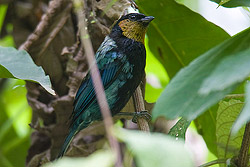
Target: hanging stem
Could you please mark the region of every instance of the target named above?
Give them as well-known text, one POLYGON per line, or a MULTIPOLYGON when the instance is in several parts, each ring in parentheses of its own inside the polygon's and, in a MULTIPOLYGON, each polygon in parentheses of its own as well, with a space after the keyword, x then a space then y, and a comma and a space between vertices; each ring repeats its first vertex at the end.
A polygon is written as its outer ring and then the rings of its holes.
POLYGON ((103 118, 103 120, 108 139, 111 149, 115 152, 116 158, 116 166, 118 167, 122 167, 122 159, 120 147, 118 142, 111 133, 111 130, 113 126, 113 122, 111 114, 104 90, 100 75, 99 70, 97 66, 94 51, 89 36, 87 29, 87 25, 85 21, 85 15, 83 9, 84 4, 83 4, 82 0, 73 0, 76 13, 78 17, 78 25, 80 32, 80 36, 82 44, 85 50, 86 55, 89 66, 91 66, 90 71, 91 76, 93 80, 93 84, 94 86, 97 99, 103 118))
POLYGON ((250 122, 246 124, 245 130, 242 142, 240 151, 238 157, 237 161, 237 165, 240 167, 246 167, 248 164, 249 158, 248 153, 250 145, 250 122))

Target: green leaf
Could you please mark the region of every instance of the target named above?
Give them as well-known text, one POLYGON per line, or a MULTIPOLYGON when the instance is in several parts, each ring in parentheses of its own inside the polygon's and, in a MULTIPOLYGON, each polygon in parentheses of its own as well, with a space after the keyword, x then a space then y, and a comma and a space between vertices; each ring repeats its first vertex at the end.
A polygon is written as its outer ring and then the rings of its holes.
POLYGON ((216 119, 218 107, 218 105, 214 105, 216 106, 211 107, 208 111, 202 114, 194 120, 195 124, 197 128, 198 133, 202 136, 205 141, 208 148, 215 156, 217 156, 217 152, 216 137, 216 119))
POLYGON ((168 134, 174 137, 175 137, 176 140, 180 139, 184 139, 185 141, 185 137, 186 131, 189 126, 191 122, 185 119, 186 118, 181 118, 170 130, 168 134))
MULTIPOLYGON (((17 166, 24 167, 25 165, 26 154, 28 149, 30 145, 30 133, 26 134, 26 136, 19 136, 12 123, 14 118, 16 122, 19 115, 17 115, 13 118, 9 118, 7 112, 6 108, 6 104, 2 102, 3 97, 0 97, 0 109, 1 113, 0 122, 0 150, 0 166, 17 166)), ((21 126, 27 126, 27 124, 23 125, 21 126)), ((12 99, 14 99, 13 96, 12 99)))
POLYGON ((153 117, 154 119, 159 116, 164 116, 167 118, 173 119, 180 116, 191 120, 195 118, 236 88, 240 83, 250 75, 250 68, 249 64, 250 60, 250 46, 247 44, 250 43, 250 29, 248 29, 217 46, 202 55, 180 71, 170 82, 159 98, 153 110, 153 117), (218 79, 218 81, 209 81, 208 78, 218 79), (221 77, 229 83, 223 82, 219 76, 221 77), (205 85, 214 89, 208 89, 204 87, 205 85), (208 86, 207 83, 213 84, 208 86), (216 86, 220 87, 217 90, 216 86), (230 78, 225 78, 226 76, 230 78), (205 95, 203 90, 205 90, 205 95), (224 70, 226 71, 219 71, 224 70))
POLYGON ((11 47, 0 47, 0 78, 16 78, 24 80, 28 80, 33 81, 38 83, 42 86, 50 93, 54 95, 56 95, 54 91, 51 87, 51 83, 49 78, 50 77, 45 75, 45 73, 42 68, 37 66, 33 61, 27 52, 23 50, 19 51, 11 47))
POLYGON ((222 100, 219 104, 218 112, 217 115, 216 128, 217 148, 218 154, 218 158, 230 158, 234 156, 235 155, 237 155, 240 148, 243 136, 244 130, 244 128, 241 129, 237 135, 232 135, 231 129, 234 122, 238 116, 244 104, 242 101, 232 99, 227 102, 222 100))
POLYGON ((245 88, 246 92, 245 90, 246 94, 246 103, 241 113, 234 124, 232 130, 233 134, 237 133, 240 128, 245 124, 250 121, 250 111, 249 113, 250 109, 250 83, 249 81, 246 85, 246 90, 245 88))
POLYGON ((177 3, 173 0, 158 0, 156 4, 155 1, 149 0, 141 0, 137 3, 141 12, 147 15, 151 15, 156 18, 151 22, 147 32, 149 40, 149 45, 152 52, 159 60, 164 66, 171 79, 181 68, 186 66, 190 62, 204 52, 228 38, 230 37, 226 32, 214 24, 208 21, 198 14, 192 11, 186 7, 182 5, 177 3))
POLYGON ((131 151, 132 155, 135 157, 136 167, 151 167, 155 166, 160 167, 172 166, 177 167, 190 167, 194 166, 190 155, 188 150, 184 147, 184 143, 181 139, 177 141, 171 137, 166 135, 155 133, 151 133, 151 134, 143 132, 137 131, 130 131, 122 129, 116 129, 115 134, 119 139, 126 143, 127 148, 131 151))
POLYGON ((209 0, 215 2, 216 2, 216 3, 225 7, 230 7, 228 8, 232 7, 236 7, 243 6, 249 7, 250 5, 250 0, 209 0))
POLYGON ((43 167, 84 167, 82 166, 91 167, 110 167, 114 165, 114 157, 111 151, 107 151, 101 150, 103 151, 98 151, 85 158, 72 158, 64 157, 61 159, 57 161, 43 165, 43 167))

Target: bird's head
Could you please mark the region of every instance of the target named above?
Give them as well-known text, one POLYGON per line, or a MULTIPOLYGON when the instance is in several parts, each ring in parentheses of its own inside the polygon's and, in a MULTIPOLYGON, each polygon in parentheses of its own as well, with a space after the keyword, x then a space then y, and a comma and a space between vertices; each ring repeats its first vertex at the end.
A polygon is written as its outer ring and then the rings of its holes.
POLYGON ((119 31, 120 34, 130 39, 132 39, 138 42, 144 43, 144 41, 146 30, 149 24, 154 18, 153 16, 145 16, 144 14, 136 13, 131 13, 121 17, 117 22, 113 28, 111 33, 119 31))

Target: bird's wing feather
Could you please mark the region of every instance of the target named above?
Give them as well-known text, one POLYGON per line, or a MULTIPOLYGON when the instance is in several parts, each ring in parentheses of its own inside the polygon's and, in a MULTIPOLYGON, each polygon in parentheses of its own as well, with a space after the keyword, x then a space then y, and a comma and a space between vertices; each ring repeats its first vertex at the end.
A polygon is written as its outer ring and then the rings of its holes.
MULTIPOLYGON (((116 52, 111 50, 112 51, 106 52, 105 57, 99 57, 97 58, 97 62, 104 88, 104 89, 108 87, 121 71, 123 64, 124 63, 120 60, 122 56, 122 55, 116 52)), ((96 97, 93 84, 92 79, 88 73, 85 80, 82 83, 76 95, 76 97, 74 103, 74 109, 72 115, 73 119, 72 123, 76 120, 79 115, 84 112, 91 103, 95 100, 96 100, 96 97)))

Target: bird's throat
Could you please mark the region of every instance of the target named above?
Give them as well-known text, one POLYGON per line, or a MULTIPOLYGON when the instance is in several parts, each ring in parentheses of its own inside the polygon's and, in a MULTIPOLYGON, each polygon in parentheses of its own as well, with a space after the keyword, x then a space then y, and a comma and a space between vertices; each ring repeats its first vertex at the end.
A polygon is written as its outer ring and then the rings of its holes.
POLYGON ((124 19, 126 20, 122 20, 119 24, 119 26, 122 30, 122 34, 126 37, 134 40, 138 42, 140 42, 144 44, 145 35, 146 31, 146 27, 142 24, 138 22, 134 21, 130 21, 129 19, 124 19))

